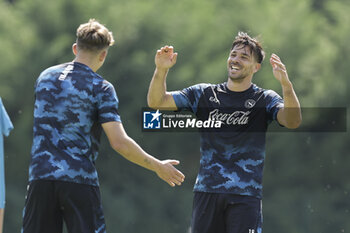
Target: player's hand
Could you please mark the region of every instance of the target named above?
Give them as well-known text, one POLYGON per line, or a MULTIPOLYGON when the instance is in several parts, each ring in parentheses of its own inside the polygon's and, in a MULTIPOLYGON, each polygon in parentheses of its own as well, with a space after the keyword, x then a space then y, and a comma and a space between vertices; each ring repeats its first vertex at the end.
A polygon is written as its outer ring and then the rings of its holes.
POLYGON ((172 67, 176 62, 177 57, 177 53, 174 53, 174 48, 171 46, 165 46, 158 50, 157 51, 155 58, 155 63, 157 68, 160 69, 168 69, 172 67))
POLYGON ((281 61, 281 60, 276 54, 272 54, 270 58, 270 63, 272 67, 274 76, 282 85, 290 82, 289 80, 287 71, 285 66, 281 61))
POLYGON ((176 160, 163 160, 162 162, 161 160, 158 168, 156 171, 157 175, 163 180, 173 187, 176 185, 181 185, 185 178, 184 174, 182 173, 174 167, 174 165, 178 165, 180 162, 176 160))

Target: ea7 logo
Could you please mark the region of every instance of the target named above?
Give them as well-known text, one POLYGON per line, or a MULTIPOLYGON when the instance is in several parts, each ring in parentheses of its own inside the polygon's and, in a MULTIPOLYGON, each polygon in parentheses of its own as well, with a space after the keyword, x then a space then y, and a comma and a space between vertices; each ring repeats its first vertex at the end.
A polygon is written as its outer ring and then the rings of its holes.
POLYGON ((249 229, 249 232, 247 233, 255 233, 255 230, 253 229, 249 229))
POLYGON ((220 102, 216 97, 212 96, 209 98, 209 101, 219 104, 220 104, 220 102))

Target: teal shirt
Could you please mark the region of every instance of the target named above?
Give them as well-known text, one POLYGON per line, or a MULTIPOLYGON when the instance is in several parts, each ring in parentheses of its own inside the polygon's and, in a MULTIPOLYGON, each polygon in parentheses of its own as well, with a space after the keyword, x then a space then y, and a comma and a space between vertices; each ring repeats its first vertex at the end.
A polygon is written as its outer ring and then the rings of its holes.
POLYGON ((4 163, 4 158, 3 139, 3 135, 8 136, 13 127, 12 123, 4 107, 0 96, 0 208, 4 208, 5 206, 5 184, 4 163))

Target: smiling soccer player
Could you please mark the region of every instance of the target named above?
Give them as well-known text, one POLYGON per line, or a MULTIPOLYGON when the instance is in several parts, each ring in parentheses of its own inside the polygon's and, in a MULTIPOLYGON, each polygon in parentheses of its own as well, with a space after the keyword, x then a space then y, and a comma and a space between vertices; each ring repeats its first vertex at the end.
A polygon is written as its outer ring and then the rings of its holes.
POLYGON ((225 132, 216 131, 212 132, 201 131, 201 153, 200 168, 194 188, 194 196, 192 218, 192 233, 260 233, 262 224, 261 204, 262 192, 262 180, 265 155, 265 141, 267 126, 273 120, 288 128, 297 128, 301 122, 300 104, 288 76, 286 68, 277 55, 272 54, 270 60, 274 77, 280 82, 283 92, 283 99, 274 91, 261 88, 252 83, 253 76, 261 67, 265 54, 259 41, 245 33, 239 32, 232 44, 227 61, 227 81, 219 84, 197 84, 179 91, 167 92, 166 87, 166 79, 169 69, 176 63, 177 55, 172 46, 165 46, 158 50, 155 57, 156 68, 148 92, 148 101, 149 107, 159 109, 190 110, 200 119, 220 120, 226 128, 225 132))

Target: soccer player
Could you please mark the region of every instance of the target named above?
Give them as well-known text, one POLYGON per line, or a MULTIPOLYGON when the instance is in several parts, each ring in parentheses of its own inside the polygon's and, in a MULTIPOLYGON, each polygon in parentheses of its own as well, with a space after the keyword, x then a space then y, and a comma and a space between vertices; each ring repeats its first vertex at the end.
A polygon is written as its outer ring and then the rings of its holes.
POLYGON ((261 204, 262 192, 262 179, 265 154, 265 137, 268 124, 273 120, 288 128, 297 128, 301 122, 301 114, 299 101, 294 91, 285 66, 277 55, 272 54, 270 60, 274 77, 280 82, 283 92, 283 99, 274 91, 261 88, 252 83, 253 76, 260 68, 265 55, 259 41, 245 33, 239 32, 232 44, 227 61, 227 82, 216 84, 197 84, 179 91, 167 92, 166 85, 166 77, 169 70, 176 62, 177 56, 172 46, 165 46, 158 50, 155 57, 156 68, 149 89, 147 98, 149 107, 157 109, 189 110, 194 112, 198 119, 205 120, 209 119, 222 122, 224 132, 200 130, 200 147, 201 155, 199 172, 194 187, 194 195, 191 228, 193 233, 260 233, 262 224, 261 204))
POLYGON ((167 160, 161 161, 144 152, 138 144, 129 137, 124 130, 118 110, 118 99, 113 85, 99 76, 96 72, 103 64, 107 55, 108 49, 114 42, 112 34, 106 27, 94 19, 90 19, 88 23, 82 24, 78 27, 76 34, 77 38, 72 48, 75 56, 74 61, 48 68, 41 73, 35 85, 35 95, 33 141, 29 171, 29 182, 24 211, 22 233, 62 233, 64 221, 70 233, 104 233, 106 230, 100 195, 98 178, 95 163, 98 154, 99 140, 102 128, 106 134, 112 148, 130 161, 155 172, 162 179, 172 186, 179 185, 184 181, 184 175, 173 166, 180 162, 174 160, 167 160))

